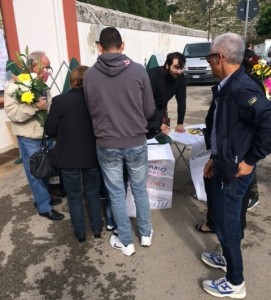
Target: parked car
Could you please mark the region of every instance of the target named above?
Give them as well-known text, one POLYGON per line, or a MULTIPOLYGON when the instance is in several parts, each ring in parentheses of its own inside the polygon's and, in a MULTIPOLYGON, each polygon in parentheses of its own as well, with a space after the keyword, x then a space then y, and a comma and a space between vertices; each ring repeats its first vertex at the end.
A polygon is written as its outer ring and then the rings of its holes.
POLYGON ((266 59, 268 63, 271 63, 271 39, 266 39, 263 43, 259 44, 257 44, 254 46, 254 50, 255 54, 259 56, 261 58, 266 59))
POLYGON ((213 75, 209 64, 206 59, 206 55, 210 54, 210 50, 211 42, 198 42, 186 44, 183 53, 186 59, 186 64, 184 70, 184 74, 186 78, 187 83, 215 83, 217 80, 213 75))

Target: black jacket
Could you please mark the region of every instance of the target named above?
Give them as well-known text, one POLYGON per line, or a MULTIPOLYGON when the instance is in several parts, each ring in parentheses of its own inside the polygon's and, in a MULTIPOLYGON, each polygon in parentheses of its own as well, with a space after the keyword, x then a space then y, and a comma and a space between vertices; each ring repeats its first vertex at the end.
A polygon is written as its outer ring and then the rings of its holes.
POLYGON ((251 78, 245 73, 245 69, 242 67, 232 74, 219 93, 216 92, 216 87, 213 88, 213 100, 206 118, 206 123, 207 131, 211 134, 213 123, 213 116, 216 105, 214 99, 218 97, 216 124, 217 160, 223 173, 223 179, 226 183, 233 179, 238 170, 238 163, 244 160, 248 165, 255 165, 258 160, 265 158, 265 156, 271 153, 271 102, 267 99, 260 86, 251 78))
POLYGON ((152 88, 154 98, 157 109, 160 111, 166 108, 169 100, 175 95, 177 102, 178 106, 177 110, 178 116, 177 124, 183 124, 186 110, 186 83, 185 78, 183 73, 176 79, 165 74, 164 67, 156 67, 150 69, 147 71, 149 76, 152 88))
POLYGON ((83 89, 71 89, 68 93, 59 95, 53 98, 48 118, 45 125, 45 132, 48 136, 56 138, 56 143, 53 150, 52 161, 53 165, 59 168, 94 168, 98 167, 95 139, 92 126, 92 123, 88 113, 84 97, 83 89))

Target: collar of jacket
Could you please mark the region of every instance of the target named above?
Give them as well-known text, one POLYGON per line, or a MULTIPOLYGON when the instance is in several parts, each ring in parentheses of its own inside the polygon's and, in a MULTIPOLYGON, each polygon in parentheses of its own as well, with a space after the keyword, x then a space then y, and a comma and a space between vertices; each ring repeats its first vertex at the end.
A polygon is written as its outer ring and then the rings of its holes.
POLYGON ((240 75, 238 74, 245 73, 245 68, 242 66, 241 65, 239 69, 238 69, 233 73, 231 75, 228 79, 224 86, 222 86, 220 92, 223 93, 226 91, 229 86, 236 78, 237 77, 240 75))

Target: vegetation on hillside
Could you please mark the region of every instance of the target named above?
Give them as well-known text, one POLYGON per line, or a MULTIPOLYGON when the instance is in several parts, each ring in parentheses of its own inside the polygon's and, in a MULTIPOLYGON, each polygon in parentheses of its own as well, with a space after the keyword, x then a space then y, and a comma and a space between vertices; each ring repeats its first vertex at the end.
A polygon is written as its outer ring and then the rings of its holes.
MULTIPOLYGON (((155 0, 80 0, 78 1, 117 10, 152 19, 163 21, 169 21, 169 16, 172 15, 172 22, 186 27, 209 31, 209 37, 212 38, 219 34, 229 31, 235 32, 243 36, 245 29, 245 22, 239 19, 237 12, 237 7, 241 0, 181 0, 177 1, 155 0), (170 6, 165 4, 170 2, 170 6)), ((247 42, 258 43, 262 41, 266 38, 271 38, 271 9, 270 0, 257 0, 259 7, 259 12, 257 16, 248 22, 247 33, 247 42)))
POLYGON ((256 26, 256 31, 259 36, 264 36, 267 38, 271 38, 271 4, 264 9, 263 10, 259 17, 259 19, 256 26))
MULTIPOLYGON (((173 18, 173 22, 185 26, 208 31, 209 28, 211 38, 224 32, 230 31, 235 32, 243 36, 246 23, 238 18, 237 11, 238 6, 241 0, 191 0, 181 0, 176 3, 178 9, 173 18)), ((257 16, 248 22, 247 33, 247 40, 255 43, 260 41, 264 38, 259 36, 260 32, 255 28, 261 14, 265 10, 267 6, 270 6, 270 0, 257 0, 259 7, 259 12, 257 16)), ((267 29, 270 37, 271 34, 271 30, 267 29)), ((270 15, 269 17, 269 26, 270 24, 270 15)))
POLYGON ((78 1, 103 7, 117 10, 148 18, 157 20, 164 21, 168 20, 169 16, 169 12, 167 10, 166 0, 82 0, 78 1))

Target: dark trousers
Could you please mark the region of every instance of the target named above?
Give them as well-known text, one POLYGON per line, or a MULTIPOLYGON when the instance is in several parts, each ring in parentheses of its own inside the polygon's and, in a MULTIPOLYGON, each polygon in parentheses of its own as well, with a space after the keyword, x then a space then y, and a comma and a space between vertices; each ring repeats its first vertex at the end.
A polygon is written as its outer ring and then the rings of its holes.
POLYGON ((103 224, 102 217, 101 205, 100 192, 102 181, 102 177, 100 169, 96 168, 91 169, 62 169, 61 171, 63 179, 64 186, 67 196, 71 219, 75 234, 80 234, 85 233, 86 229, 84 218, 84 214, 83 197, 86 201, 86 206, 90 223, 92 225, 92 229, 93 233, 98 233, 102 231, 103 224), (83 191, 81 190, 83 185, 83 191))
MULTIPOLYGON (((246 226, 246 216, 249 199, 258 199, 259 195, 258 193, 257 180, 256 172, 254 172, 253 178, 251 183, 249 184, 248 189, 244 197, 243 197, 241 213, 240 220, 241 220, 242 232, 242 237, 244 237, 244 230, 246 226)), ((206 224, 210 229, 214 230, 213 210, 211 198, 212 197, 211 193, 211 189, 214 178, 204 178, 205 189, 207 197, 207 220, 206 224)))
POLYGON ((210 194, 209 207, 211 204, 212 213, 212 217, 214 224, 214 229, 221 244, 222 250, 227 263, 227 272, 226 277, 232 284, 237 285, 241 284, 244 280, 243 275, 243 265, 241 249, 242 230, 241 219, 241 214, 243 202, 243 199, 253 178, 255 169, 251 174, 237 178, 228 184, 222 184, 222 178, 220 169, 217 163, 215 165, 215 172, 209 192, 210 194))

